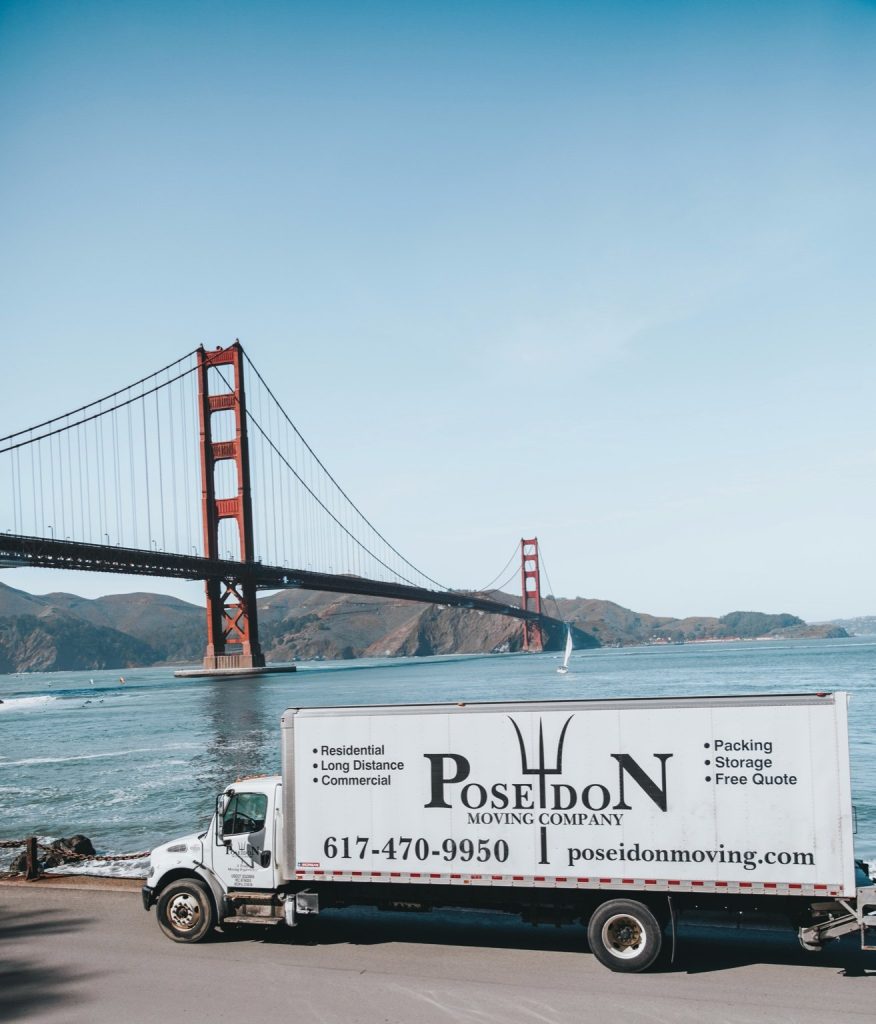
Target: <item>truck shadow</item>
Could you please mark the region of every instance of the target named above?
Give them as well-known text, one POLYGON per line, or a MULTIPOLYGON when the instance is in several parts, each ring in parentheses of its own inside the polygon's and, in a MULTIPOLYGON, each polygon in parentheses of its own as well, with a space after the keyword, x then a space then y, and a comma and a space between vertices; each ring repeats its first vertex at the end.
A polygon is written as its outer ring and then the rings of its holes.
POLYGON ((537 927, 523 923, 514 915, 476 910, 437 910, 425 913, 377 910, 373 908, 359 907, 324 911, 310 919, 304 919, 292 930, 279 926, 269 931, 247 926, 228 928, 230 941, 237 935, 270 943, 308 945, 375 945, 393 943, 414 943, 464 947, 486 947, 577 952, 587 949, 585 929, 578 923, 559 928, 548 924, 537 927))
MULTIPOLYGON (((225 941, 245 940, 279 944, 324 945, 342 944, 367 945, 390 943, 415 943, 462 947, 480 947, 565 952, 589 952, 585 929, 581 924, 531 926, 512 915, 476 910, 439 910, 429 913, 384 912, 367 907, 325 911, 315 918, 302 920, 293 931, 281 926, 267 931, 257 926, 228 928, 225 941)), ((832 943, 819 952, 810 953, 800 947, 795 933, 788 928, 734 928, 682 923, 679 929, 675 961, 668 963, 669 937, 665 937, 665 954, 652 973, 697 974, 731 970, 756 964, 770 964, 827 968, 842 976, 876 976, 876 953, 862 951, 854 934, 832 943)))
POLYGON ((876 953, 861 950, 858 936, 853 934, 827 944, 821 951, 809 952, 800 946, 795 933, 791 929, 749 928, 723 928, 700 925, 683 925, 679 930, 676 963, 667 970, 692 974, 707 973, 757 964, 775 964, 793 966, 826 968, 841 976, 876 976, 876 953))
POLYGON ((0 1021, 17 1021, 42 1012, 62 1006, 68 1008, 83 1002, 83 997, 72 990, 93 975, 45 962, 41 957, 28 960, 22 956, 29 940, 39 940, 44 937, 69 935, 73 936, 89 923, 91 919, 73 916, 57 908, 45 911, 14 912, 0 904, 0 1021), (8 955, 12 949, 16 956, 8 955))

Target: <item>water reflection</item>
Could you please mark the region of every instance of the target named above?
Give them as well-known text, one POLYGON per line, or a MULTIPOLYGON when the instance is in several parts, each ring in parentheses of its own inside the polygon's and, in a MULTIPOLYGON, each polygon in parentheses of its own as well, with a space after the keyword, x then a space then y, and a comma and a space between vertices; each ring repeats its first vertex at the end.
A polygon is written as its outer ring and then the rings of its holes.
POLYGON ((207 741, 203 752, 193 756, 192 763, 196 794, 205 806, 212 807, 212 798, 228 783, 242 776, 278 772, 278 731, 274 715, 270 713, 258 678, 244 679, 217 679, 206 688, 203 696, 207 730, 207 741))

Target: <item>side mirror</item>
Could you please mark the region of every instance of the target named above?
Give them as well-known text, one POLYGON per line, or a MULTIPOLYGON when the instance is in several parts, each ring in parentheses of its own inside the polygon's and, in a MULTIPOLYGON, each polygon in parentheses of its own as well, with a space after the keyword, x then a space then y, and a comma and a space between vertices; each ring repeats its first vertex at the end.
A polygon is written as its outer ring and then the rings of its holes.
POLYGON ((214 841, 216 846, 225 845, 230 841, 225 839, 223 830, 224 822, 224 814, 233 795, 233 790, 226 793, 220 793, 216 799, 216 812, 215 837, 214 841))

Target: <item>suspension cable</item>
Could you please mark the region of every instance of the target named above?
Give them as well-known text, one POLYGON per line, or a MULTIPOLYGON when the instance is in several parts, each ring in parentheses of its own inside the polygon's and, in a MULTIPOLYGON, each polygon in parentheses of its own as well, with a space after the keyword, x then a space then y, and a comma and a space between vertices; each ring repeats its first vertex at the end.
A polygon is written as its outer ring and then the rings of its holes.
POLYGON ((492 586, 489 588, 485 588, 478 593, 487 593, 501 591, 499 592, 504 592, 504 588, 510 584, 514 580, 519 571, 515 568, 511 575, 501 584, 497 586, 492 586))
POLYGON ((544 558, 539 550, 539 560, 544 572, 550 591, 550 595, 554 605, 556 613, 556 618, 560 621, 564 621, 560 611, 556 596, 550 580, 544 558))
POLYGON ((519 544, 517 544, 512 552, 512 554, 503 567, 492 581, 484 587, 479 588, 479 592, 485 592, 494 586, 496 582, 503 574, 517 555, 519 550, 519 544))
MULTIPOLYGON (((286 412, 252 361, 243 349, 244 358, 276 405, 280 412, 300 439, 313 458, 339 492, 364 522, 383 543, 411 569, 441 590, 448 590, 446 586, 433 579, 414 565, 399 552, 374 526, 360 510, 335 479, 310 446, 286 412)), ((335 516, 329 513, 336 522, 348 533, 346 529, 335 516)), ((324 509, 325 507, 322 502, 317 499, 324 509)))
POLYGON ((119 389, 99 399, 94 400, 65 414, 61 414, 43 422, 10 434, 0 438, 0 445, 25 433, 31 433, 58 421, 62 419, 67 419, 96 405, 100 405, 104 402, 114 398, 123 393, 141 385, 167 371, 172 369, 195 354, 197 350, 192 351, 177 359, 161 369, 152 373, 125 387, 119 389))
MULTIPOLYGON (((418 575, 427 580, 441 590, 450 589, 434 580, 411 563, 393 547, 367 519, 346 494, 315 453, 283 408, 255 366, 244 351, 244 356, 258 379, 273 401, 276 408, 293 429, 315 461, 363 521, 384 544, 418 575)), ((289 462, 247 407, 246 414, 280 461, 285 465, 316 502, 337 525, 346 534, 371 557, 388 571, 410 585, 417 586, 414 582, 391 567, 354 535, 326 505, 318 495, 289 462)), ((218 365, 215 369, 232 394, 234 390, 218 365)), ((235 393, 235 401, 240 403, 235 393)))
MULTIPOLYGON (((195 366, 162 383, 137 395, 120 402, 115 405, 99 411, 81 419, 74 423, 69 423, 52 431, 48 431, 36 437, 30 437, 25 441, 12 444, 0 449, 0 455, 5 453, 62 433, 67 430, 74 429, 86 423, 97 420, 109 414, 134 403, 196 372, 197 367, 195 366)), ((0 438, 0 444, 13 438, 56 422, 65 417, 56 417, 38 426, 11 434, 4 438, 0 438)), ((97 404, 93 402, 78 411, 90 408, 97 404)), ((127 388, 115 393, 117 395, 131 388, 127 388)))

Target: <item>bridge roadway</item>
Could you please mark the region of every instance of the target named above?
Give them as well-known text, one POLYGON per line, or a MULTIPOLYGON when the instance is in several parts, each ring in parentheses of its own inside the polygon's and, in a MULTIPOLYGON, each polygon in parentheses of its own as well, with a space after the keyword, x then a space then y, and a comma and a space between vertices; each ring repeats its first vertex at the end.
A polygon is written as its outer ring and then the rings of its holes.
POLYGON ((257 588, 263 590, 300 589, 380 597, 469 609, 531 621, 539 621, 547 631, 551 646, 558 646, 566 626, 559 620, 465 591, 437 591, 414 586, 373 580, 349 574, 331 574, 267 565, 257 562, 247 563, 182 554, 19 535, 0 532, 0 567, 35 567, 139 575, 191 580, 222 579, 253 579, 257 588))

